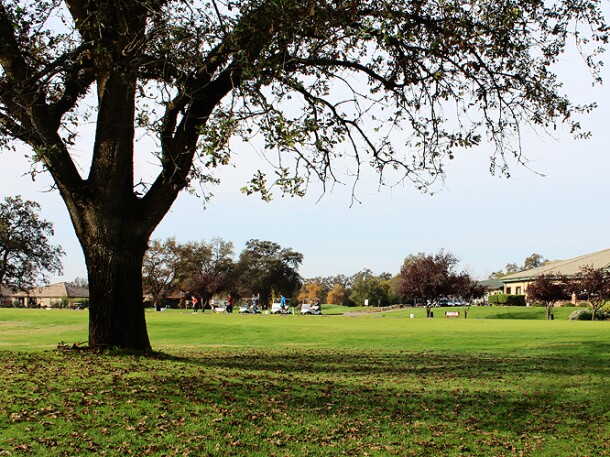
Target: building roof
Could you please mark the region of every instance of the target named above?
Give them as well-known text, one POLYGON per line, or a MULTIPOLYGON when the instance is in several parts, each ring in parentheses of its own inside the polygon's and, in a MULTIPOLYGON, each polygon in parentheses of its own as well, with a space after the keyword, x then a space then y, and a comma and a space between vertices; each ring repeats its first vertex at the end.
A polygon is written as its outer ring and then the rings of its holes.
POLYGON ((479 281, 478 282, 479 284, 489 290, 495 290, 502 289, 504 284, 502 279, 494 278, 495 279, 490 279, 479 281))
POLYGON ((0 296, 5 297, 11 297, 15 294, 15 290, 12 289, 4 286, 0 286, 0 296))
POLYGON ((546 263, 542 266, 532 269, 510 274, 500 278, 504 283, 511 282, 526 281, 542 274, 560 274, 570 276, 578 273, 582 267, 587 266, 597 269, 601 268, 606 269, 610 269, 610 249, 604 250, 584 255, 565 260, 558 260, 546 263))
POLYGON ((13 302, 14 294, 15 296, 16 291, 11 288, 3 286, 0 286, 0 304, 2 305, 6 305, 13 302))
POLYGON ((23 292, 15 295, 42 298, 60 298, 64 297, 73 298, 89 298, 89 292, 88 288, 78 287, 71 286, 64 282, 60 282, 55 284, 34 288, 27 292, 23 292))

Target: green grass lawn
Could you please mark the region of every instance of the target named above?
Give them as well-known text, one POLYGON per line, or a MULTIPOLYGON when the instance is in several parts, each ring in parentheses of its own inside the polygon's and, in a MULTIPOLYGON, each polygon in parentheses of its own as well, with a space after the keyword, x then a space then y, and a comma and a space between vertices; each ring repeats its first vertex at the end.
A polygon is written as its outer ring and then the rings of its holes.
POLYGON ((147 312, 150 338, 159 354, 154 357, 53 350, 61 340, 70 343, 87 341, 87 311, 0 310, 0 362, 4 379, 0 393, 0 455, 55 455, 326 456, 610 456, 610 322, 567 321, 570 309, 556 309, 556 321, 545 321, 543 308, 472 308, 468 319, 443 318, 441 309, 434 310, 435 319, 423 319, 424 309, 406 310, 351 316, 332 315, 304 316, 190 314, 182 311, 147 312))

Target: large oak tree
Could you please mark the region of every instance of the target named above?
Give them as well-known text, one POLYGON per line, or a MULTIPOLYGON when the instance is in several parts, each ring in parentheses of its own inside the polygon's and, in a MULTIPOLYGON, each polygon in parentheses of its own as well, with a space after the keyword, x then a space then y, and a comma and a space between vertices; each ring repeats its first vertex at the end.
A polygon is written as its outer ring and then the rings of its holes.
MULTIPOLYGON (((381 182, 389 185, 410 180, 423 189, 443 174, 443 162, 460 148, 476 145, 487 139, 496 145, 491 167, 504 172, 508 157, 520 159, 519 132, 524 122, 545 128, 563 121, 576 128, 572 115, 579 110, 564 97, 552 69, 571 36, 583 46, 585 39, 606 40, 600 1, 560 0, 553 2, 534 0, 478 1, 464 0, 340 0, 14 0, 0 3, 0 141, 4 146, 16 140, 31 147, 33 159, 49 172, 66 205, 86 259, 90 288, 89 345, 101 348, 111 346, 150 350, 142 302, 142 261, 150 236, 182 190, 195 181, 213 181, 211 169, 231 161, 231 138, 263 139, 262 153, 275 159, 276 173, 256 172, 246 188, 268 199, 271 186, 300 196, 312 177, 324 182, 343 179, 335 165, 350 158, 355 177, 367 163, 379 173, 381 182), (157 142, 148 150, 158 159, 159 175, 147 184, 134 179, 134 141, 146 133, 157 142), (90 166, 82 173, 74 158, 76 137, 84 121, 96 121, 90 166)), ((585 60, 594 69, 595 60, 585 60)))

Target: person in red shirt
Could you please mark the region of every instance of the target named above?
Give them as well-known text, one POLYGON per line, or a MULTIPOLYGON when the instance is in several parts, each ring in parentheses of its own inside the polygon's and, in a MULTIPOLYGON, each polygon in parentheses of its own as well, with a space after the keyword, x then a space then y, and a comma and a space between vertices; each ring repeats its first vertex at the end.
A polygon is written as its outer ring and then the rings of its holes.
POLYGON ((232 313, 233 307, 233 300, 231 294, 228 295, 228 296, 226 309, 227 313, 232 313))

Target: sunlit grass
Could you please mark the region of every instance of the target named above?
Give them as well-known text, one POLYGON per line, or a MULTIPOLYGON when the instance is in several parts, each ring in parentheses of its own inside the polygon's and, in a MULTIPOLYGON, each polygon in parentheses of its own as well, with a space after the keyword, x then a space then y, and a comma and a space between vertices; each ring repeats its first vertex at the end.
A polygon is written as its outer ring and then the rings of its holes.
MULTIPOLYGON (((4 381, 0 394, 0 455, 57 455, 328 456, 599 456, 610 455, 610 323, 558 320, 454 319, 439 317, 423 319, 423 309, 351 317, 334 315, 298 316, 192 314, 179 311, 146 313, 153 347, 163 353, 153 357, 95 354, 84 351, 47 351, 62 340, 70 343, 86 340, 87 312, 74 311, 0 310, 0 339, 2 346, 28 352, 0 350, 0 360, 4 381)), ((496 309, 498 313, 510 313, 511 309, 496 309)))

